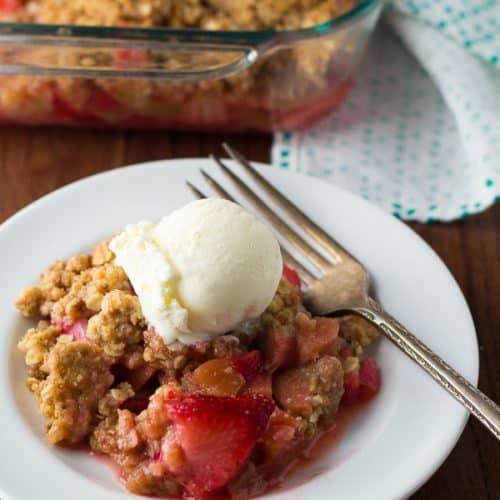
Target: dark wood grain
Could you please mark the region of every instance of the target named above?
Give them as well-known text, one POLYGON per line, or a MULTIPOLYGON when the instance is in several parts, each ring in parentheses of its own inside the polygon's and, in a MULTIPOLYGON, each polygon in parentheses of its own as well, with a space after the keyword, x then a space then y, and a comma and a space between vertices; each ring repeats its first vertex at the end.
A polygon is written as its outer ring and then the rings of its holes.
MULTIPOLYGON (((33 200, 63 185, 86 176, 122 165, 165 158, 205 156, 211 153, 222 153, 220 146, 222 140, 228 140, 253 160, 268 161, 271 141, 270 137, 248 134, 226 136, 159 132, 133 132, 5 128, 0 130, 0 223, 33 200)), ((477 328, 480 347, 480 374, 479 387, 496 401, 500 400, 500 224, 500 203, 482 214, 450 224, 410 224, 436 251, 448 266, 460 285, 470 306, 477 328)), ((471 420, 450 456, 438 471, 412 498, 416 500, 464 499, 491 500, 500 498, 500 445, 479 423, 471 420)), ((393 478, 380 478, 387 482, 393 478)))

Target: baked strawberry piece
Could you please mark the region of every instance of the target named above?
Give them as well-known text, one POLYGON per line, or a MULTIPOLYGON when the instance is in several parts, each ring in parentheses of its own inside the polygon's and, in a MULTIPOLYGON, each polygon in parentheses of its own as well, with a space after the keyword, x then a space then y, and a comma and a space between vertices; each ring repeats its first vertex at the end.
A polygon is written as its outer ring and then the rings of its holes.
POLYGON ((172 419, 176 438, 184 454, 183 464, 173 472, 190 493, 200 496, 218 490, 229 483, 245 467, 256 444, 266 428, 270 416, 275 406, 270 398, 258 395, 219 397, 196 395, 187 396, 175 394, 167 402, 166 409, 168 416, 172 419))
POLYGON ((5 14, 9 14, 15 12, 23 7, 24 3, 25 3, 24 0, 0 0, 0 15, 5 14))

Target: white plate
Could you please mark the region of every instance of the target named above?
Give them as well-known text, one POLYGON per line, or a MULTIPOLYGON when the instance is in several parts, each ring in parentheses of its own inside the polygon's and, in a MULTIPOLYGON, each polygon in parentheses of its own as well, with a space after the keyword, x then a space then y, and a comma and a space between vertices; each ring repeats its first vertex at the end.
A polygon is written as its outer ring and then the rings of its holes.
MULTIPOLYGON (((146 218, 156 219, 192 199, 184 185, 184 179, 199 180, 198 168, 202 166, 218 176, 210 161, 205 158, 156 162, 107 172, 70 185, 40 199, 20 212, 0 227, 0 328, 3 340, 0 344, 0 428, 1 437, 0 494, 1 499, 102 500, 134 498, 125 492, 109 468, 84 453, 51 447, 44 442, 42 423, 32 396, 24 387, 25 367, 15 344, 31 322, 20 318, 12 305, 18 289, 34 282, 41 271, 54 260, 87 250, 96 242, 130 222, 146 218)), ((453 448, 467 420, 466 412, 422 371, 383 338, 374 352, 382 369, 383 383, 381 391, 362 414, 355 418, 338 443, 319 460, 301 469, 267 498, 289 500, 299 498, 349 500, 389 500, 408 496, 429 478, 453 448)), ((454 279, 435 253, 414 233, 397 220, 351 194, 315 179, 263 168, 265 175, 367 265, 373 278, 378 298, 394 315, 475 384, 478 373, 478 353, 474 326, 466 303, 454 279)))

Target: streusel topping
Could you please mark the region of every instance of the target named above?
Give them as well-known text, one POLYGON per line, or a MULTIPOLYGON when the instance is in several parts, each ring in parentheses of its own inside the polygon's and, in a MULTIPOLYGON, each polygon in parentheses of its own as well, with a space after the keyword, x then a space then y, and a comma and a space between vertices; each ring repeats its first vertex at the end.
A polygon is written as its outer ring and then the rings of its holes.
POLYGON ((211 30, 258 29, 286 29, 306 27, 326 21, 352 8, 352 0, 232 0, 31 0, 26 7, 26 16, 33 22, 44 23, 112 26, 116 25, 153 26, 168 26, 176 28, 199 28, 211 30))

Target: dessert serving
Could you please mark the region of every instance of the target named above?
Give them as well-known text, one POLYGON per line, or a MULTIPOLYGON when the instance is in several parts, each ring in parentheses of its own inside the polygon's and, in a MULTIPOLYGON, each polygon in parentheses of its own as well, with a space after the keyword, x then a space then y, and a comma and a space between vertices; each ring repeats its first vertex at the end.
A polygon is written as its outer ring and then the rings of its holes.
POLYGON ((88 445, 94 454, 108 458, 118 466, 124 486, 133 493, 164 497, 217 497, 246 498, 261 494, 281 482, 293 466, 313 448, 319 438, 334 427, 339 407, 371 398, 381 385, 376 361, 364 355, 365 348, 378 336, 377 330, 357 317, 313 317, 302 304, 300 279, 295 271, 283 266, 279 245, 269 229, 236 204, 219 198, 192 202, 155 223, 145 221, 127 226, 122 232, 97 245, 91 254, 56 261, 41 275, 38 284, 20 291, 15 305, 23 315, 40 320, 18 343, 28 368, 27 388, 33 392, 45 422, 46 438, 51 445, 88 445))
POLYGON ((9 75, 0 76, 0 123, 55 124, 90 126, 164 127, 232 130, 246 128, 265 130, 302 127, 328 114, 339 102, 350 87, 353 75, 379 13, 382 2, 363 0, 357 13, 341 26, 327 24, 358 8, 358 0, 281 0, 277 1, 177 0, 1 0, 0 5, 0 23, 9 23, 3 32, 6 42, 0 42, 0 70, 7 67, 9 75), (42 31, 31 30, 29 26, 50 25, 42 31), (75 31, 75 26, 92 28, 75 31), (122 28, 111 32, 107 27, 122 28))

